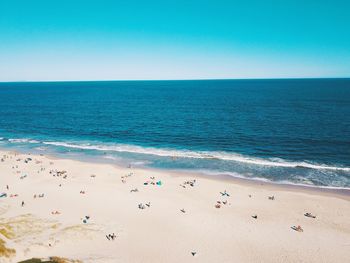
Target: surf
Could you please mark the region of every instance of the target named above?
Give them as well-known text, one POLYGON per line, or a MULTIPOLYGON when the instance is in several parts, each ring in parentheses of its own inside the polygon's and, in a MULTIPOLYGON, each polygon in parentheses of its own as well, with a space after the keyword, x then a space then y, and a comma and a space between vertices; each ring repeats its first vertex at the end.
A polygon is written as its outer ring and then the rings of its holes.
POLYGON ((214 151, 196 151, 181 149, 158 148, 152 147, 144 147, 135 145, 123 144, 99 144, 55 141, 41 141, 25 138, 20 139, 8 139, 9 142, 14 143, 27 143, 36 144, 41 143, 47 145, 84 150, 93 150, 103 152, 122 152, 147 155, 153 155, 162 157, 177 158, 206 159, 208 160, 213 159, 236 162, 241 163, 262 166, 289 168, 299 168, 321 170, 328 170, 350 172, 350 167, 341 167, 322 164, 316 164, 305 161, 301 162, 297 162, 289 161, 278 158, 274 158, 264 159, 255 157, 245 156, 237 153, 214 151))

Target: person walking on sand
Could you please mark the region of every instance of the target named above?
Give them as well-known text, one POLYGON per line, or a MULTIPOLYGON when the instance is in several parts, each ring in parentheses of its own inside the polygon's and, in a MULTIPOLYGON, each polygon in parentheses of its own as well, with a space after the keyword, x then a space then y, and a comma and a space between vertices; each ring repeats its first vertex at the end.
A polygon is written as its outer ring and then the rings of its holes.
POLYGON ((25 205, 24 201, 22 201, 21 206, 24 207, 24 203, 25 205))

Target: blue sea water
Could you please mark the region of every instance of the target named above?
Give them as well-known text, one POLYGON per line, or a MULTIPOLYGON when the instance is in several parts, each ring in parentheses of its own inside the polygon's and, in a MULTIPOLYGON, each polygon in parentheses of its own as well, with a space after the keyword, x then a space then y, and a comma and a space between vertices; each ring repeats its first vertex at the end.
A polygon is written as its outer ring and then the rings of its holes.
POLYGON ((283 80, 214 80, 192 81, 139 81, 83 82, 44 82, 0 83, 0 147, 62 155, 68 157, 84 156, 111 162, 128 163, 156 168, 194 170, 204 172, 212 175, 221 174, 280 182, 332 187, 350 188, 350 79, 287 79, 283 80))

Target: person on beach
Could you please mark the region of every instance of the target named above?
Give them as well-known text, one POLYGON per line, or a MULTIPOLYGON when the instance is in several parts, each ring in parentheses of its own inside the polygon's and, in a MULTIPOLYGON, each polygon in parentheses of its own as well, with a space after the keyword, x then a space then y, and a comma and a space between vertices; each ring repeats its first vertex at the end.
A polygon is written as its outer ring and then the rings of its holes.
POLYGON ((25 205, 24 201, 22 201, 21 206, 24 207, 24 203, 25 205))
POLYGON ((109 241, 112 240, 113 241, 116 237, 115 233, 110 234, 106 235, 106 237, 109 241))

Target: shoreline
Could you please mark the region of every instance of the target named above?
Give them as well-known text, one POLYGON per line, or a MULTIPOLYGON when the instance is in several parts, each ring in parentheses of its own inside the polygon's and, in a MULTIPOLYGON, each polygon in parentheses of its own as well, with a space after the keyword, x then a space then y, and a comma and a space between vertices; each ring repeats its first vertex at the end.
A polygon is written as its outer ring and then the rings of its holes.
MULTIPOLYGON (((236 177, 225 173, 221 174, 213 175, 209 175, 204 173, 178 170, 154 169, 150 168, 150 170, 159 171, 163 171, 173 175, 174 176, 186 176, 190 175, 194 177, 205 178, 211 180, 220 180, 237 184, 246 186, 257 187, 261 186, 267 189, 276 190, 288 191, 295 192, 301 192, 310 194, 321 195, 336 197, 346 200, 350 201, 350 189, 346 188, 332 188, 308 185, 301 185, 289 183, 281 183, 264 180, 236 177)), ((147 168, 141 168, 144 169, 149 169, 147 168)))
MULTIPOLYGON (((210 174, 197 170, 175 169, 157 168, 142 166, 135 166, 133 169, 167 173, 175 176, 180 176, 184 177, 189 176, 202 178, 206 178, 210 180, 221 180, 240 184, 253 187, 260 186, 273 190, 280 190, 301 192, 313 194, 318 194, 337 197, 350 201, 350 188, 341 188, 325 186, 295 184, 291 182, 275 182, 267 179, 238 177, 223 172, 219 174, 210 174)), ((114 163, 108 159, 100 158, 93 159, 92 156, 84 155, 86 156, 81 155, 76 158, 60 156, 56 156, 53 152, 48 154, 43 153, 42 155, 50 159, 55 160, 63 159, 86 163, 107 164, 119 169, 128 168, 123 166, 119 162, 114 163)), ((15 153, 35 155, 41 155, 24 150, 23 152, 17 149, 12 151, 15 153)), ((0 151, 8 151, 9 149, 0 146, 0 151)))

